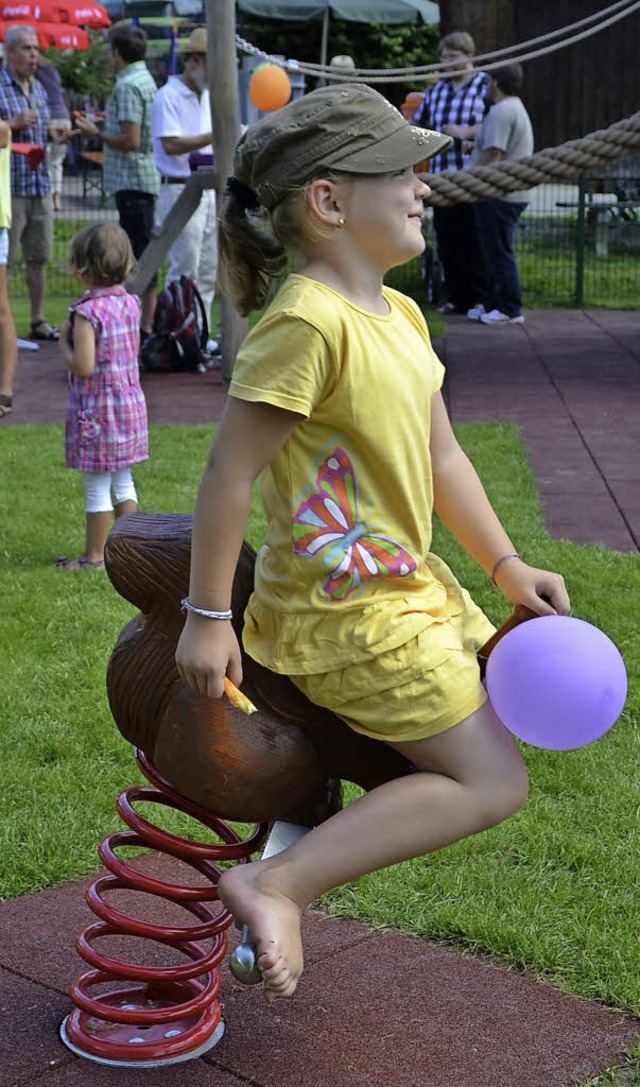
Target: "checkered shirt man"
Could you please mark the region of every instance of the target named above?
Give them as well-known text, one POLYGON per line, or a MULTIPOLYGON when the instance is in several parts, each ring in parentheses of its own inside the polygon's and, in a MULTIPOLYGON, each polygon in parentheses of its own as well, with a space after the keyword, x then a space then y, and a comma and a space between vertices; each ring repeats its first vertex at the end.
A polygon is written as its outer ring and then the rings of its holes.
MULTIPOLYGON (((33 126, 12 131, 13 142, 18 143, 36 144, 46 149, 48 138, 48 126, 50 118, 47 96, 42 84, 33 77, 30 81, 30 88, 27 96, 19 83, 14 80, 8 68, 4 67, 0 72, 0 119, 9 120, 26 109, 34 110, 39 116, 33 126)), ((11 153, 11 189, 14 196, 23 197, 44 196, 51 192, 51 185, 46 156, 36 170, 31 169, 26 155, 11 153)))
POLYGON ((108 135, 119 136, 123 122, 129 122, 140 126, 140 148, 136 152, 120 150, 104 145, 103 183, 106 195, 126 190, 142 192, 157 195, 160 187, 160 181, 154 160, 151 136, 151 108, 157 87, 144 61, 137 61, 128 65, 117 74, 114 89, 107 106, 104 131, 108 135))

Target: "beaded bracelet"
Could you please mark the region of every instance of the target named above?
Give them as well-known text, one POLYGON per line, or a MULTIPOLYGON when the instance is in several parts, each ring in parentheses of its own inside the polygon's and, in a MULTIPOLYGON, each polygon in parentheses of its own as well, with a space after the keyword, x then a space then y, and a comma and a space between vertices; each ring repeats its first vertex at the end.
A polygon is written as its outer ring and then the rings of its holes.
POLYGON ((232 610, 222 611, 213 611, 199 608, 193 605, 187 596, 181 602, 181 606, 182 610, 207 618, 217 620, 232 620, 232 610))
POLYGON ((508 553, 499 558, 495 563, 491 572, 490 579, 493 585, 497 587, 496 576, 497 573, 502 564, 509 559, 516 558, 523 561, 522 556, 518 553, 514 552, 512 553, 508 553))

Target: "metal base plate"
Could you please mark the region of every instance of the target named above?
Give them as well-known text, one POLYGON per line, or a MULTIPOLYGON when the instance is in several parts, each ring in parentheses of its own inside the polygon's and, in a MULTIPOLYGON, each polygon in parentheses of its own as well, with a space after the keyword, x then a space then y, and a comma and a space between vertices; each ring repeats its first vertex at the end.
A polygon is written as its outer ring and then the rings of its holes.
POLYGON ((211 1036, 196 1049, 184 1054, 151 1060, 124 1060, 101 1057, 82 1049, 70 1040, 65 1027, 70 1016, 66 1016, 60 1025, 59 1032, 61 1040, 66 1047, 77 1056, 93 1063, 114 1067, 143 1068, 157 1068, 185 1062, 199 1058, 220 1042, 225 1032, 225 1023, 221 1021, 211 1036))

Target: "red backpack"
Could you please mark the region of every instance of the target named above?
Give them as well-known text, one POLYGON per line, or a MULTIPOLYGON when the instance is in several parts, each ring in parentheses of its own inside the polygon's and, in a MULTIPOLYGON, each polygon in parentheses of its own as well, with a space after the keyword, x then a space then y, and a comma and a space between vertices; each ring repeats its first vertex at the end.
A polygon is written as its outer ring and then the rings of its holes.
POLYGON ((158 297, 154 316, 153 329, 140 348, 140 364, 144 370, 156 372, 195 371, 204 369, 206 358, 206 347, 208 339, 208 324, 202 298, 193 280, 183 275, 179 280, 170 282, 158 297))

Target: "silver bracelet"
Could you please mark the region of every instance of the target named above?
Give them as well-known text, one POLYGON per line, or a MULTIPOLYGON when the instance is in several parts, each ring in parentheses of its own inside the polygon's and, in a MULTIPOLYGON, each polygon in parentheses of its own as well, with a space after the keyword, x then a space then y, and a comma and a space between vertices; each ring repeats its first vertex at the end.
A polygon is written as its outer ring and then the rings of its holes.
POLYGON ((523 562, 522 556, 518 553, 514 552, 512 553, 508 553, 499 558, 494 565, 490 575, 490 579, 493 585, 497 587, 496 579, 496 575, 499 569, 505 561, 512 558, 516 558, 523 562))
POLYGON ((182 610, 207 618, 217 620, 231 620, 233 615, 231 610, 225 611, 214 611, 198 608, 191 603, 188 596, 181 601, 181 606, 182 610))

